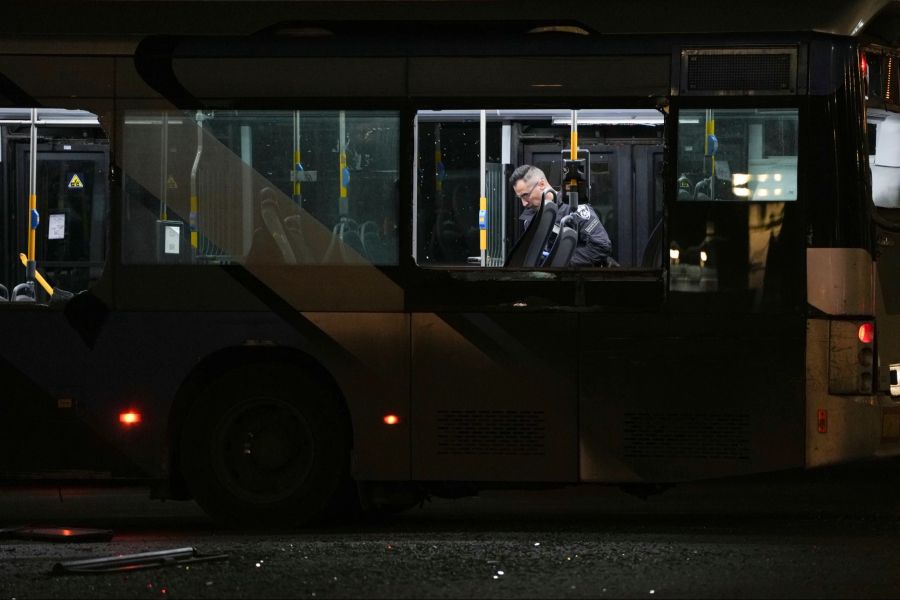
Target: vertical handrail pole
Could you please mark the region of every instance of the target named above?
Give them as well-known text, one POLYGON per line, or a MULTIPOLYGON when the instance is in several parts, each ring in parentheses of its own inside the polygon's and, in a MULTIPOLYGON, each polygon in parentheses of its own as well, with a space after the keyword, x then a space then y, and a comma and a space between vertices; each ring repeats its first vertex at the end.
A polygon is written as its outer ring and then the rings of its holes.
POLYGON ((486 264, 487 234, 487 219, 486 215, 487 211, 486 184, 486 110, 480 110, 480 191, 479 214, 480 246, 480 263, 483 268, 486 264))
POLYGON ((39 224, 39 215, 37 209, 36 184, 37 178, 37 108, 31 108, 30 137, 30 159, 29 194, 29 222, 27 246, 27 253, 28 261, 26 269, 26 280, 33 283, 35 279, 36 263, 36 230, 39 224))

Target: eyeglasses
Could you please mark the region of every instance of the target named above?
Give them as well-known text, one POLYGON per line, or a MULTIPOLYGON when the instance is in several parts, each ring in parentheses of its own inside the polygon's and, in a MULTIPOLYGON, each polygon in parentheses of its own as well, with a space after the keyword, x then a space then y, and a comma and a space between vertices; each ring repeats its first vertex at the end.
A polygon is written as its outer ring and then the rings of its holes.
POLYGON ((523 201, 527 199, 532 193, 541 181, 537 181, 527 193, 520 194, 516 194, 516 197, 521 201, 523 201))

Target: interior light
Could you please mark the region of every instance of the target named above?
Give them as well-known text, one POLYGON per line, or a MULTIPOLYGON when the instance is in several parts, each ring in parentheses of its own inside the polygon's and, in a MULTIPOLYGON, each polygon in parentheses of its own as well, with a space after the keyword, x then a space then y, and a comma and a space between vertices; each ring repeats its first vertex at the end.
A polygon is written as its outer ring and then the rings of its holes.
POLYGON ((874 339, 874 325, 870 322, 866 322, 861 324, 860 325, 858 331, 858 338, 861 343, 870 344, 874 339))
POLYGON ((128 410, 130 411, 123 412, 119 414, 119 422, 124 425, 129 426, 139 424, 142 420, 142 416, 140 412, 133 410, 128 410))
POLYGON ((740 197, 749 197, 752 191, 748 188, 742 187, 734 188, 732 191, 735 196, 740 197))
POLYGON ((747 173, 733 173, 732 178, 733 186, 743 186, 747 184, 751 179, 751 175, 747 173))
POLYGON ((678 261, 680 256, 680 252, 679 250, 675 248, 671 248, 669 252, 670 259, 674 261, 678 261))
POLYGON ((773 192, 775 196, 781 196, 783 191, 782 188, 775 188, 773 191, 773 192))
POLYGON ((761 182, 765 182, 768 181, 769 175, 770 174, 765 173, 757 175, 757 179, 761 182))
MULTIPOLYGON (((612 117, 590 118, 577 118, 578 125, 662 125, 664 122, 663 116, 658 117, 612 117)), ((571 125, 571 119, 563 118, 554 118, 551 122, 555 125, 571 125)))
POLYGON ((774 181, 778 182, 782 181, 782 174, 780 173, 775 173, 773 176, 774 181))
POLYGON ((757 189, 755 196, 756 197, 768 197, 768 190, 766 189, 757 189))
POLYGON ((701 251, 700 254, 700 260, 702 264, 705 264, 708 260, 708 255, 706 251, 701 251))
POLYGON ((383 417, 384 423, 388 425, 395 425, 399 423, 399 417, 394 414, 388 414, 383 417))

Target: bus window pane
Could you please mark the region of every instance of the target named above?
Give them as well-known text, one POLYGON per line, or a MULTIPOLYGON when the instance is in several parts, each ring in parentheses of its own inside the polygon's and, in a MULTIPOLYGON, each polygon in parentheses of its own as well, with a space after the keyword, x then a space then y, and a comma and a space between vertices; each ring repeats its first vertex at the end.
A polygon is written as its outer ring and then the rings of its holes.
POLYGON ((876 124, 869 124, 869 130, 870 140, 874 138, 874 151, 870 155, 869 159, 872 176, 872 194, 875 205, 881 208, 887 208, 900 209, 900 115, 891 113, 880 113, 881 120, 876 124))
POLYGON ((680 111, 678 129, 678 181, 677 198, 681 201, 792 201, 797 199, 798 109, 689 109, 680 111))
POLYGON ((399 121, 398 113, 362 111, 227 111, 199 112, 177 111, 165 113, 129 113, 125 114, 123 198, 123 259, 125 263, 246 264, 398 264, 397 236, 399 121))

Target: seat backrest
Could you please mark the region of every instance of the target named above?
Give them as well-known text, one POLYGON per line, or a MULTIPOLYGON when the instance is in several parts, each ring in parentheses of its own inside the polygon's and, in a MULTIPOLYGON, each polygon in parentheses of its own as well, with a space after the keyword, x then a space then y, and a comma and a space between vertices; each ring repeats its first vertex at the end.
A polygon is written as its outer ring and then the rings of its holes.
POLYGON ((576 230, 570 227, 563 226, 557 237, 552 249, 544 264, 551 267, 567 267, 571 259, 577 244, 578 236, 576 230))
POLYGON ((365 252, 359 234, 359 227, 355 220, 343 217, 333 228, 331 240, 323 258, 323 263, 356 264, 365 260, 365 252))
POLYGON ((536 215, 531 219, 526 230, 514 246, 507 259, 505 267, 535 267, 543 257, 543 250, 546 245, 555 223, 558 210, 558 206, 552 201, 546 201, 539 209, 536 215))
POLYGON ((383 245, 378 230, 378 225, 373 221, 366 221, 361 225, 359 234, 361 239, 362 246, 365 254, 371 262, 379 264, 384 262, 384 254, 383 245))
POLYGON ((11 300, 14 302, 36 302, 35 293, 35 289, 33 284, 26 283, 22 283, 17 285, 13 288, 11 300))
POLYGON ((641 264, 642 268, 655 268, 661 266, 662 262, 663 223, 663 219, 661 217, 650 234, 643 253, 641 264))
POLYGON ((260 207, 262 218, 267 229, 275 242, 282 255, 284 262, 288 264, 296 264, 297 260, 285 233, 278 210, 278 204, 274 197, 266 197, 261 202, 260 207))
POLYGON ((295 214, 285 217, 283 223, 286 236, 297 260, 302 263, 309 264, 316 262, 311 251, 306 243, 302 227, 302 218, 300 214, 295 214))

